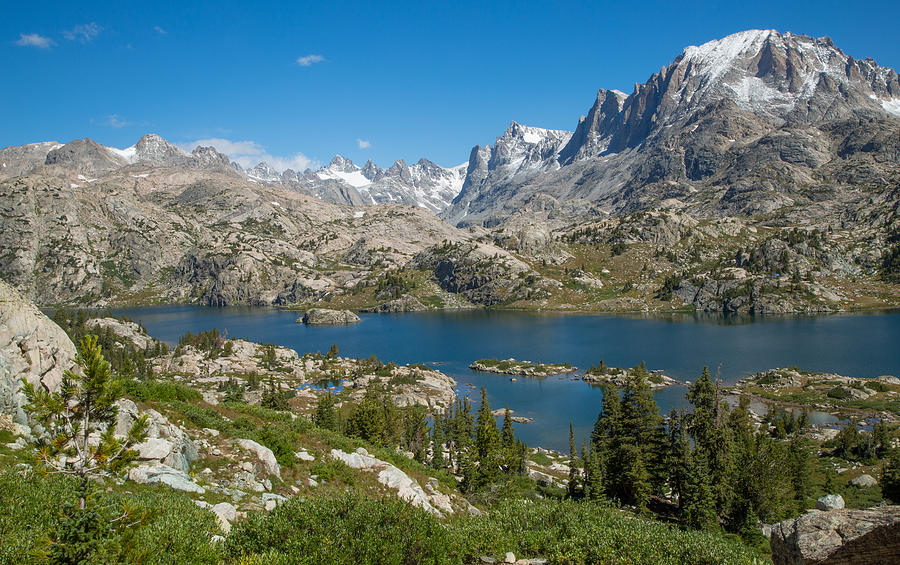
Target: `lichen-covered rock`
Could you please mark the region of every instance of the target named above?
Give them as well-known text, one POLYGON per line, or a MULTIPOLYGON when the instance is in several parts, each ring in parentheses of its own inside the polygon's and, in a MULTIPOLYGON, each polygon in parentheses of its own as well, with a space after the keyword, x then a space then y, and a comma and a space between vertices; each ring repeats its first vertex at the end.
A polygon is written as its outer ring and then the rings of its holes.
POLYGON ((308 325, 314 326, 341 325, 351 325, 360 322, 360 318, 353 312, 346 310, 337 310, 318 308, 312 308, 306 312, 296 321, 308 325))
POLYGON ((900 505, 861 510, 851 509, 839 509, 828 511, 811 511, 797 518, 784 521, 773 526, 771 540, 772 558, 775 565, 807 565, 818 564, 839 565, 887 563, 896 563, 900 550, 900 505))
POLYGON ((13 288, 0 280, 0 412, 10 415, 16 424, 27 425, 27 417, 22 407, 25 399, 19 388, 22 379, 52 391, 57 390, 65 371, 73 368, 76 355, 76 348, 65 332, 13 288))

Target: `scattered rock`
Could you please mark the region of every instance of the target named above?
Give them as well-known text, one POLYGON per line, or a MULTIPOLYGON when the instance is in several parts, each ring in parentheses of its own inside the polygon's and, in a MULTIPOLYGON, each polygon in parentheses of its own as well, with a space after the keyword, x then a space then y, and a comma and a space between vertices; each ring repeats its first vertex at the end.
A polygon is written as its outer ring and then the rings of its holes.
POLYGON ((230 503, 226 502, 222 502, 211 507, 210 509, 215 515, 218 523, 222 531, 226 534, 230 533, 231 523, 237 518, 237 509, 230 503))
POLYGON ((423 311, 427 309, 417 298, 407 295, 401 297, 384 303, 372 308, 363 309, 363 312, 374 313, 398 313, 423 311))
POLYGON ((506 552, 504 560, 504 563, 511 563, 515 564, 516 560, 514 553, 510 552, 506 552))

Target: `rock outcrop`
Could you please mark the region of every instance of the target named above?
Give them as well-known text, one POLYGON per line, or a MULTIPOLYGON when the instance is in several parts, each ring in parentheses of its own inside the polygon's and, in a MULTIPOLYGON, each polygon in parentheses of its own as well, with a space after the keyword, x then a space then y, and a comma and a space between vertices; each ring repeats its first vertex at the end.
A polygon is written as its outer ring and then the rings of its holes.
POLYGON ((772 558, 775 565, 848 565, 860 563, 896 563, 900 552, 900 506, 887 506, 863 510, 841 509, 826 511, 811 511, 797 518, 784 521, 773 526, 771 540, 772 558))
POLYGON ((9 415, 18 425, 27 425, 27 417, 22 407, 25 399, 19 388, 22 379, 51 391, 57 390, 65 371, 73 368, 76 355, 76 348, 65 332, 13 288, 0 280, 0 412, 9 415))
POLYGON ((399 298, 385 302, 375 307, 365 309, 364 312, 375 313, 393 313, 414 312, 426 310, 426 308, 419 300, 412 296, 406 295, 399 298))
POLYGON ((126 399, 120 399, 116 404, 119 408, 115 430, 116 436, 122 437, 126 436, 134 421, 142 415, 147 415, 149 423, 147 439, 133 448, 138 452, 138 459, 142 465, 149 466, 162 465, 183 473, 189 472, 191 463, 198 459, 199 455, 198 447, 188 435, 179 427, 171 422, 164 416, 155 410, 151 409, 141 412, 133 401, 126 399))
POLYGON ((378 481, 389 488, 397 490, 397 496, 402 499, 437 516, 441 516, 445 513, 452 514, 453 510, 449 496, 445 495, 433 490, 433 494, 429 495, 417 482, 395 466, 371 456, 363 447, 352 453, 348 453, 338 449, 331 449, 331 456, 352 468, 374 472, 378 472, 378 481))
POLYGON ((319 308, 313 308, 306 311, 297 321, 309 326, 322 326, 351 325, 360 322, 360 318, 354 313, 348 310, 338 310, 319 308))
POLYGON ((155 345, 156 341, 143 330, 140 325, 134 322, 121 320, 114 318, 91 318, 84 323, 87 328, 98 328, 102 330, 109 330, 119 338, 126 342, 136 349, 141 350, 147 350, 155 345))

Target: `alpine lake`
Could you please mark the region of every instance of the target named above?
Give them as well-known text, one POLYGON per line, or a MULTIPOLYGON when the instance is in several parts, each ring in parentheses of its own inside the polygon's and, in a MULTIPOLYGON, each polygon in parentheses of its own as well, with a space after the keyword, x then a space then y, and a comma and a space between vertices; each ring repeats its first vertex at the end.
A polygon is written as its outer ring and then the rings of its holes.
MULTIPOLYGON (((326 351, 336 343, 342 357, 377 357, 385 362, 428 364, 457 380, 459 394, 477 401, 483 385, 493 409, 509 406, 516 416, 532 418, 533 422, 515 425, 517 434, 529 445, 567 451, 570 420, 579 441, 589 435, 601 407, 602 389, 580 380, 585 369, 604 360, 608 366, 632 367, 645 361, 648 370, 659 370, 682 383, 696 379, 705 365, 727 385, 761 370, 794 365, 804 370, 830 372, 853 377, 900 376, 900 312, 759 317, 687 314, 675 315, 570 315, 490 310, 452 311, 397 314, 363 314, 361 323, 352 326, 310 327, 297 323, 298 312, 266 308, 238 307, 220 308, 180 305, 117 309, 109 312, 141 322, 152 336, 174 345, 186 331, 199 332, 217 328, 228 336, 289 347, 300 353, 326 351), (475 372, 467 368, 473 361, 484 358, 510 359, 571 364, 579 368, 575 374, 533 378, 475 372)), ((685 383, 657 390, 655 396, 662 412, 687 406, 685 383)), ((812 412, 812 423, 836 423, 838 418, 822 412, 812 412)))

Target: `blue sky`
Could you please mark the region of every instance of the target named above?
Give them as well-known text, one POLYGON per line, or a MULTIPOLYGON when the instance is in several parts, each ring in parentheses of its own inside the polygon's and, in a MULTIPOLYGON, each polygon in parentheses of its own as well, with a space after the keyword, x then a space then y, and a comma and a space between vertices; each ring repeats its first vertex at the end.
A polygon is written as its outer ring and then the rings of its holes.
POLYGON ((282 166, 326 163, 338 152, 361 164, 369 158, 384 167, 401 158, 412 162, 423 156, 448 167, 465 161, 473 144, 493 143, 512 120, 540 127, 574 129, 579 116, 587 112, 598 88, 616 88, 628 92, 678 55, 683 49, 745 29, 762 28, 832 37, 838 47, 857 58, 872 57, 880 64, 900 70, 900 42, 897 38, 900 2, 781 2, 644 2, 637 8, 626 2, 559 3, 509 2, 396 3, 338 2, 245 5, 226 1, 179 6, 166 2, 130 3, 8 2, 0 26, 0 108, 0 146, 88 137, 117 148, 132 145, 143 133, 154 132, 178 144, 217 138, 220 149, 243 153, 247 162, 263 157, 282 166))

